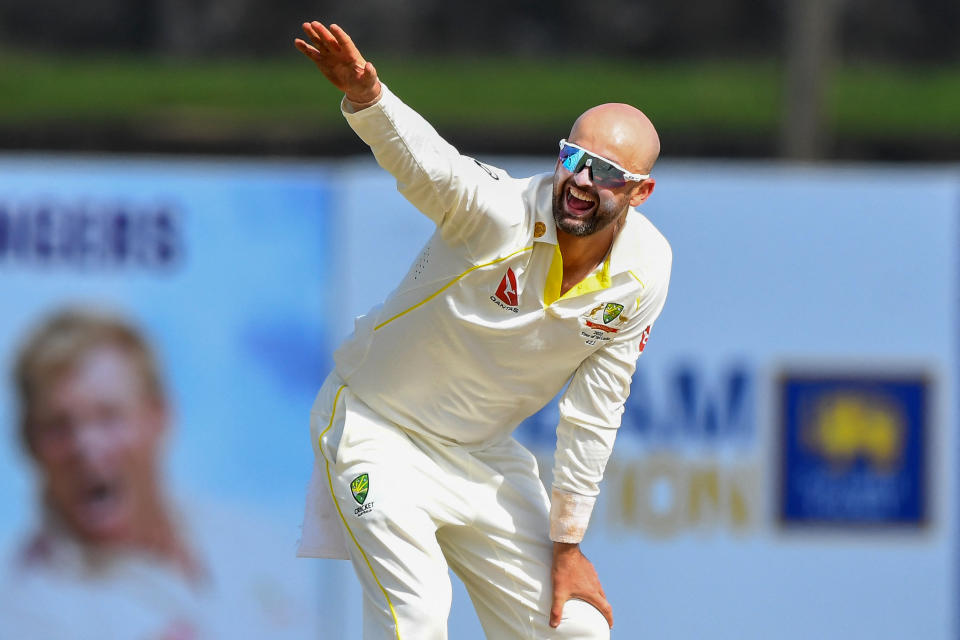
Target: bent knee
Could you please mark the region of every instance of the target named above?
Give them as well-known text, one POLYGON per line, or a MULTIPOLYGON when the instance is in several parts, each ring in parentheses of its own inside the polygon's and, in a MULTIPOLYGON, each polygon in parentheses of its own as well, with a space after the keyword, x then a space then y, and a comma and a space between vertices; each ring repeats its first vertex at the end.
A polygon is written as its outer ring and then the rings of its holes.
POLYGON ((596 607, 582 600, 573 599, 566 602, 563 608, 561 624, 556 629, 556 638, 567 640, 608 640, 610 636, 610 629, 605 617, 596 607))

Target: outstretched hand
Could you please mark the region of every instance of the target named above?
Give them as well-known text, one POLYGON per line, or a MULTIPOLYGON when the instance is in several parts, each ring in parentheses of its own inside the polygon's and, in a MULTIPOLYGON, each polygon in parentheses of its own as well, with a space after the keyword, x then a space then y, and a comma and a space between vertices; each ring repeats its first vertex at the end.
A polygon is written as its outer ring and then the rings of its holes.
POLYGON ((363 104, 375 101, 380 95, 381 87, 374 66, 363 58, 348 34, 335 24, 330 25, 329 29, 319 22, 314 21, 301 25, 310 42, 299 39, 295 39, 295 47, 312 60, 331 83, 345 94, 348 100, 355 104, 363 104))
POLYGON ((550 626, 555 628, 560 624, 564 605, 569 599, 580 599, 594 606, 606 619, 608 624, 612 629, 613 623, 612 608, 607 600, 595 569, 592 564, 581 552, 578 544, 567 544, 554 542, 554 547, 552 573, 553 591, 550 619, 550 626))

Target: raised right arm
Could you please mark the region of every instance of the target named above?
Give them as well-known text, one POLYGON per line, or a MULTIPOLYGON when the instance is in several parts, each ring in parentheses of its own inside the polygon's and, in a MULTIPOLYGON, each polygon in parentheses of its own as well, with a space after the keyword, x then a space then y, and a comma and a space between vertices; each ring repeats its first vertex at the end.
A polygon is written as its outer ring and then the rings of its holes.
POLYGON ((471 240, 470 244, 488 244, 483 240, 498 242, 504 232, 521 225, 524 217, 516 196, 516 185, 501 171, 481 165, 471 158, 463 156, 440 136, 428 122, 380 83, 373 65, 364 59, 346 33, 334 24, 328 30, 316 21, 303 26, 312 44, 299 39, 295 41, 297 48, 313 61, 329 80, 346 95, 341 107, 349 124, 371 148, 378 163, 395 177, 399 192, 439 226, 445 239, 451 242, 471 240))

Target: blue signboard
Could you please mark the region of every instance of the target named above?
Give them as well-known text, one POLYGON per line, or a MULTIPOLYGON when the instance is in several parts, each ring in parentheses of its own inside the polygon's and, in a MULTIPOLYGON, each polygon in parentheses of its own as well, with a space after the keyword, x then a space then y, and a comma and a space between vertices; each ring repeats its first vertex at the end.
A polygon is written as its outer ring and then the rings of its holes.
POLYGON ((839 376, 825 375, 787 375, 781 377, 781 449, 780 516, 783 524, 872 525, 922 525, 927 517, 927 488, 926 484, 929 390, 926 377, 887 378, 864 375, 839 376))

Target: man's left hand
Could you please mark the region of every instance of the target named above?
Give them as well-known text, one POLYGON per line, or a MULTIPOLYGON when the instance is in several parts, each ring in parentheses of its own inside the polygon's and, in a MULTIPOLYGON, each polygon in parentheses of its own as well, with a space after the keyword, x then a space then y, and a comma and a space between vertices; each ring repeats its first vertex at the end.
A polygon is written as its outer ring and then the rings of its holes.
POLYGON ((553 593, 550 617, 550 626, 556 628, 560 623, 564 604, 571 599, 580 599, 590 604, 600 611, 612 629, 613 623, 612 608, 607 600, 596 571, 591 563, 581 552, 578 544, 571 544, 554 542, 552 570, 553 593))

